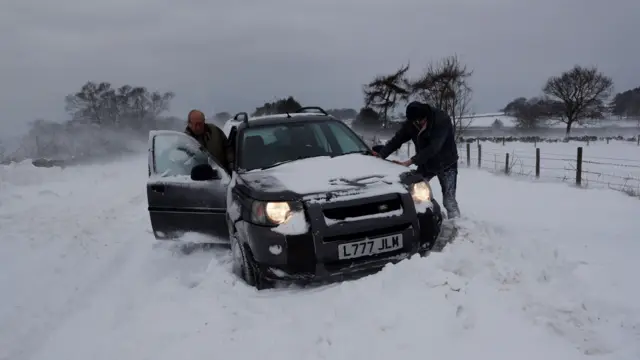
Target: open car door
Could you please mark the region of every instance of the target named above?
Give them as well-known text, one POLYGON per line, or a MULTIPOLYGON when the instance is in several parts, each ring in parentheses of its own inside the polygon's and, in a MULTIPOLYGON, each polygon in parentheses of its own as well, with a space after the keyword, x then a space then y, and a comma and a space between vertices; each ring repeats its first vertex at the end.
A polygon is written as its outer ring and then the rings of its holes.
POLYGON ((174 239, 188 232, 193 232, 211 236, 224 241, 228 241, 228 228, 226 222, 226 190, 231 178, 226 170, 193 138, 183 133, 175 131, 151 131, 149 137, 149 176, 147 187, 148 208, 153 232, 156 239, 174 239), (213 180, 197 181, 191 178, 191 172, 194 166, 208 164, 214 169, 213 180))

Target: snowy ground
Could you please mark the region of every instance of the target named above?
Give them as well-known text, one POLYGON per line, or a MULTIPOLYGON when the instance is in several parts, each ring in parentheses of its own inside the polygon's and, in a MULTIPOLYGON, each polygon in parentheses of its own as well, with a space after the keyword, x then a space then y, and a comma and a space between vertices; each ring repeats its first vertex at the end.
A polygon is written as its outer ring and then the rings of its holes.
MULTIPOLYGON (((27 165, 0 168, 0 360, 277 359, 470 359, 480 357, 484 359, 640 359, 640 306, 637 276, 639 269, 640 201, 615 191, 574 189, 561 183, 532 184, 474 169, 460 169, 459 202, 465 215, 459 240, 437 255, 409 260, 357 281, 305 289, 289 288, 258 292, 238 281, 230 272, 229 256, 225 249, 183 255, 153 240, 145 207, 146 158, 141 156, 111 164, 60 169, 33 168, 27 165)), ((439 184, 433 182, 434 191, 440 196, 439 184)))

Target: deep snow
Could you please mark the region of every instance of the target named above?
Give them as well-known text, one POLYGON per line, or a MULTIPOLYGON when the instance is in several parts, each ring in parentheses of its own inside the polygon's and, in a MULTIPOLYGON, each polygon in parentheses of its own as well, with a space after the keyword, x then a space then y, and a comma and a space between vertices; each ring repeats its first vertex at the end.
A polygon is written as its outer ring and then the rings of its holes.
MULTIPOLYGON (((66 360, 213 359, 467 359, 479 357, 489 359, 640 359, 640 304, 637 278, 640 252, 640 201, 611 190, 580 190, 561 184, 519 181, 473 169, 460 169, 459 200, 463 214, 459 239, 440 253, 408 260, 361 280, 304 289, 294 287, 257 292, 232 276, 227 249, 183 254, 153 239, 145 206, 146 156, 141 156, 110 164, 59 169, 34 168, 26 164, 0 168, 0 359, 66 360)), ((442 199, 437 181, 432 181, 435 198, 442 199)))

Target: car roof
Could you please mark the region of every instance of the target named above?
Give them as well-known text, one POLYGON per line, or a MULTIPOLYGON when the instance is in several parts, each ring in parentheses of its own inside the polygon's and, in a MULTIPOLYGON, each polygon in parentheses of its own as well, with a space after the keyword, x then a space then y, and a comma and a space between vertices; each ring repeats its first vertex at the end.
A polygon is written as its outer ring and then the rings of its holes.
POLYGON ((238 119, 234 118, 229 119, 224 126, 224 131, 228 137, 232 127, 236 127, 238 131, 256 126, 273 125, 293 123, 297 123, 307 121, 340 121, 339 119, 331 115, 320 112, 294 112, 290 113, 284 113, 256 116, 248 116, 246 123, 242 118, 238 119))
POLYGON ((327 115, 320 113, 292 113, 288 114, 284 114, 278 114, 266 115, 251 117, 248 118, 249 127, 255 126, 266 125, 270 125, 288 123, 292 123, 309 120, 338 120, 331 115, 327 115))

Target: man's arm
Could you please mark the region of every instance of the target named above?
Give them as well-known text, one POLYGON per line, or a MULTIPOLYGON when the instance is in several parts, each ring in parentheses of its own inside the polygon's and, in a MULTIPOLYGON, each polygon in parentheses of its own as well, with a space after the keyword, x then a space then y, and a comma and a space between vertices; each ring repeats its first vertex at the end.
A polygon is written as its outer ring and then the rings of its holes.
POLYGON ((423 165, 438 153, 442 148, 447 138, 451 125, 450 118, 449 120, 448 116, 441 119, 441 123, 434 126, 430 135, 430 142, 428 146, 424 148, 418 149, 417 154, 410 158, 412 164, 418 165, 423 165))
POLYGON ((407 124, 404 124, 387 143, 383 147, 378 153, 381 158, 386 158, 392 153, 399 149, 403 144, 410 140, 411 140, 411 136, 408 127, 407 129, 407 124))

